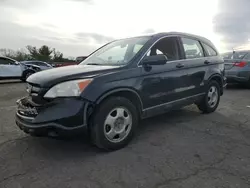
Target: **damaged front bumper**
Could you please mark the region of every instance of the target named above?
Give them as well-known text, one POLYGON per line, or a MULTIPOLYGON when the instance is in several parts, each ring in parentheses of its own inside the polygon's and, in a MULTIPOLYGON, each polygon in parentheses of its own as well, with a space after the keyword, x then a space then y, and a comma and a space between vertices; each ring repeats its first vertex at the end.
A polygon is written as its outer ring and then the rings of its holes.
POLYGON ((88 101, 82 99, 72 98, 59 98, 41 105, 34 103, 28 96, 17 101, 16 119, 16 123, 18 127, 26 133, 43 135, 44 136, 49 136, 68 135, 78 133, 82 130, 86 128, 88 116, 88 108, 90 104, 88 101))

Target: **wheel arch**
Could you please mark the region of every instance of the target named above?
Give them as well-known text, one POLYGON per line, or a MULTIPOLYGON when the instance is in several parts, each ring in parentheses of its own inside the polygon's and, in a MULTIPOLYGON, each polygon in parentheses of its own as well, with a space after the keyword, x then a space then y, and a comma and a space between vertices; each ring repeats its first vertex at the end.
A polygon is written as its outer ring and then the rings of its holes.
POLYGON ((212 75, 211 75, 208 80, 208 83, 211 83, 209 82, 213 80, 217 82, 218 82, 218 83, 220 87, 221 95, 223 94, 223 79, 220 74, 216 73, 212 75))
POLYGON ((114 96, 118 96, 123 97, 129 99, 133 104, 137 104, 135 106, 137 109, 139 114, 141 115, 143 107, 143 104, 140 96, 137 91, 133 90, 135 89, 127 88, 117 88, 102 94, 96 101, 96 105, 98 105, 108 98, 114 96))
POLYGON ((35 73, 36 71, 32 69, 27 69, 23 71, 22 76, 23 78, 28 72, 32 72, 35 73))

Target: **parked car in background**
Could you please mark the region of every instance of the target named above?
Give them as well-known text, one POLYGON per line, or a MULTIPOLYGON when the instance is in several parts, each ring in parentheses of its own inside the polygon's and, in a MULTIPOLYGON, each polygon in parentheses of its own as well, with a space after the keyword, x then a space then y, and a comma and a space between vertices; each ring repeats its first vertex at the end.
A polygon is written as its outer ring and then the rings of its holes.
POLYGON ((218 106, 225 85, 224 68, 224 62, 213 44, 205 38, 189 34, 172 32, 117 40, 102 47, 93 53, 79 65, 57 68, 34 74, 28 78, 28 96, 17 101, 16 122, 21 130, 34 136, 55 136, 74 133, 88 128, 92 141, 96 146, 109 150, 120 149, 129 143, 135 134, 139 120, 167 112, 167 111, 195 103, 202 112, 207 113, 214 112, 218 106))
POLYGON ((53 66, 48 63, 42 61, 38 61, 32 60, 30 61, 22 61, 20 62, 26 65, 26 66, 33 65, 37 66, 38 67, 42 70, 45 70, 53 68, 53 66))
POLYGON ((74 62, 54 62, 52 66, 55 67, 61 67, 74 65, 78 65, 80 63, 78 62, 72 61, 74 62))
POLYGON ((243 50, 241 51, 235 51, 222 54, 225 64, 225 74, 227 78, 227 82, 230 83, 241 83, 246 84, 249 88, 250 86, 250 51, 243 50))
POLYGON ((80 56, 76 58, 76 62, 81 62, 87 58, 89 56, 80 56))
POLYGON ((24 81, 32 74, 36 72, 40 71, 39 68, 32 66, 26 65, 13 59, 6 57, 0 56, 0 79, 19 79, 23 81, 24 81))

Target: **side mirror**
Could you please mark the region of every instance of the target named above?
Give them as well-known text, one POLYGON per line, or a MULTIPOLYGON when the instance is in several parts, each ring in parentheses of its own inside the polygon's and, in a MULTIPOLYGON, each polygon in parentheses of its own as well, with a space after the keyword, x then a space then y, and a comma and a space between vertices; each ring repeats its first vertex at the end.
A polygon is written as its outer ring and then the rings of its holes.
POLYGON ((158 55, 148 56, 143 59, 142 61, 142 65, 162 65, 166 64, 167 60, 168 60, 166 56, 162 54, 160 54, 158 55))
POLYGON ((15 65, 19 65, 19 62, 15 61, 14 63, 15 65))

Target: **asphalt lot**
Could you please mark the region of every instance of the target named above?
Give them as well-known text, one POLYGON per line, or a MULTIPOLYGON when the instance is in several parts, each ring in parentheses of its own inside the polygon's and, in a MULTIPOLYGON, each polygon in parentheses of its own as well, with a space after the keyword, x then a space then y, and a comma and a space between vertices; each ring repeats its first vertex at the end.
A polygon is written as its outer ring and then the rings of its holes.
POLYGON ((0 83, 0 188, 48 188, 52 187, 69 188, 119 188, 124 187, 135 188, 139 187, 152 188, 212 188, 216 187, 237 188, 250 188, 250 107, 250 90, 231 85, 226 91, 216 112, 208 115, 201 114, 196 107, 192 106, 141 122, 139 134, 127 148, 111 153, 106 153, 99 150, 90 144, 85 135, 81 138, 70 140, 59 140, 44 138, 34 138, 24 134, 16 127, 14 121, 15 101, 25 94, 25 83, 11 83, 0 83))

